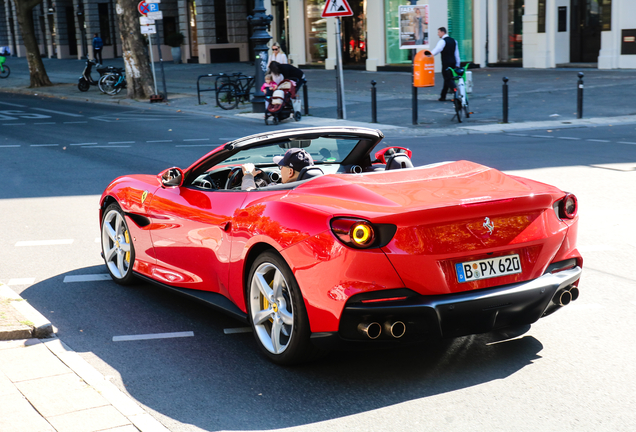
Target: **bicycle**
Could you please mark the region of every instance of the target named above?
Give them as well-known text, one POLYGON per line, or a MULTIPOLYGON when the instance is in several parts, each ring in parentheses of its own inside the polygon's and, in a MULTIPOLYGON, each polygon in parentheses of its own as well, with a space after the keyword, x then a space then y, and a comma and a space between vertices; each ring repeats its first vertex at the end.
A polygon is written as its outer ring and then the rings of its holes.
POLYGON ((125 74, 123 69, 116 69, 115 72, 106 74, 102 76, 99 80, 98 85, 99 89, 105 94, 114 95, 118 94, 122 89, 127 87, 127 83, 125 78, 125 74))
POLYGON ((453 77, 452 77, 456 84, 454 91, 454 101, 455 115, 453 118, 457 117, 458 122, 462 124, 462 112, 466 118, 470 118, 469 103, 465 87, 467 66, 464 68, 454 68, 450 67, 448 68, 452 73, 453 77))
POLYGON ((4 65, 5 61, 6 61, 6 57, 0 55, 0 78, 7 78, 10 74, 10 69, 8 65, 4 65))
POLYGON ((236 73, 231 76, 225 76, 217 78, 217 80, 221 79, 226 81, 218 90, 216 94, 216 101, 218 106, 225 110, 229 110, 238 107, 239 102, 248 102, 251 94, 251 90, 254 85, 255 79, 251 76, 247 76, 240 73, 236 73))

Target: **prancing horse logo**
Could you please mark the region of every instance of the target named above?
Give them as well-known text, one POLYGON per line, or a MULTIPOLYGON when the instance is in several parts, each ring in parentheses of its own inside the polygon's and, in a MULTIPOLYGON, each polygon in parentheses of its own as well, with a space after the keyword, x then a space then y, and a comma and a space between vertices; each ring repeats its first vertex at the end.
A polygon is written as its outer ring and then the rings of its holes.
POLYGON ((489 218, 490 217, 486 217, 484 222, 483 225, 489 232, 489 234, 492 234, 494 230, 494 223, 491 222, 489 218))

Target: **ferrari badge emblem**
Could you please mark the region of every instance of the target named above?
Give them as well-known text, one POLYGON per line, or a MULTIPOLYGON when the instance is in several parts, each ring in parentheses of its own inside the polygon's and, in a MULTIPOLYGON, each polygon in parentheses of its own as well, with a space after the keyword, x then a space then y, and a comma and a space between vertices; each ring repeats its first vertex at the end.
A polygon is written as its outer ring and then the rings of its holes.
POLYGON ((483 224, 484 228, 486 228, 489 232, 489 234, 492 234, 494 230, 494 223, 491 222, 488 216, 487 218, 486 216, 485 221, 483 224))
POLYGON ((142 194, 141 201, 142 205, 144 203, 147 197, 148 193, 148 192, 146 189, 142 194))

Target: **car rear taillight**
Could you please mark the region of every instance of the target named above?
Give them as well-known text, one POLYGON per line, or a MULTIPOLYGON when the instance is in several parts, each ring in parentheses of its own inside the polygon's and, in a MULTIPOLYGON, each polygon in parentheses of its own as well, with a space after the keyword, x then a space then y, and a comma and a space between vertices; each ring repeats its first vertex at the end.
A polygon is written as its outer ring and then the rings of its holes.
POLYGON ((562 218, 571 219, 575 218, 577 213, 578 207, 578 203, 576 198, 574 194, 567 193, 564 198, 560 201, 559 208, 559 217, 562 218))
POLYGON ((339 218, 331 220, 331 229, 338 239, 347 245, 357 248, 367 248, 373 246, 376 238, 375 230, 372 224, 366 220, 350 218, 339 218))

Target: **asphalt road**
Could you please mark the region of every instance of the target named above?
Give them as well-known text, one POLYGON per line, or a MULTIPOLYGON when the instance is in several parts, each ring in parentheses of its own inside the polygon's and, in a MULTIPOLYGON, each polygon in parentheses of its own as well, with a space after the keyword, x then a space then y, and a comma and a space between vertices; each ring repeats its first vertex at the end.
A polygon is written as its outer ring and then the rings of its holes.
POLYGON ((335 352, 320 362, 293 368, 276 367, 260 356, 251 334, 223 332, 243 325, 204 306, 144 283, 125 289, 108 280, 72 282, 71 276, 103 275, 107 272, 99 255, 98 197, 113 178, 126 173, 156 173, 171 166, 185 167, 212 148, 230 139, 268 129, 260 122, 199 116, 153 109, 142 110, 18 96, 3 98, 0 104, 2 183, 0 187, 0 280, 15 289, 55 325, 59 337, 172 431, 267 430, 340 431, 344 430, 395 431, 411 430, 632 431, 636 426, 636 334, 636 267, 636 234, 632 218, 636 210, 636 123, 607 127, 542 130, 456 136, 387 138, 386 143, 412 148, 416 165, 446 160, 469 159, 512 173, 554 184, 577 195, 580 206, 579 245, 585 260, 580 299, 557 313, 539 321, 522 335, 480 335, 391 351, 335 352), (115 336, 192 331, 194 336, 154 340, 113 342, 115 336), (28 243, 50 240, 56 244, 28 243))

